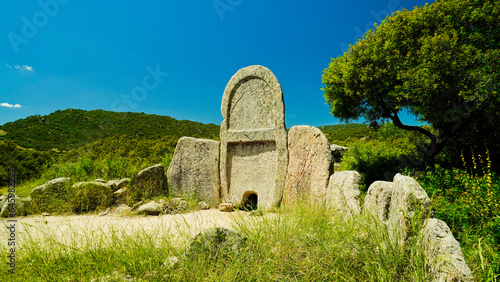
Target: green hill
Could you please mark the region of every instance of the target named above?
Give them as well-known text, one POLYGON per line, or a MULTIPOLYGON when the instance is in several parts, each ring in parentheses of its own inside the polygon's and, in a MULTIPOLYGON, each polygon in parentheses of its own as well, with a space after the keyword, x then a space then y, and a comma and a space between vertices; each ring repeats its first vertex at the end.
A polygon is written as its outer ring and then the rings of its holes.
POLYGON ((183 136, 202 138, 219 139, 219 126, 214 124, 206 124, 185 120, 177 120, 170 117, 143 113, 121 112, 113 112, 101 110, 88 111, 73 109, 61 110, 45 116, 32 116, 12 122, 0 126, 0 140, 12 141, 22 147, 45 151, 53 149, 64 150, 69 150, 109 137, 117 135, 125 135, 133 139, 142 139, 155 140, 168 136, 174 138, 179 138, 183 136))

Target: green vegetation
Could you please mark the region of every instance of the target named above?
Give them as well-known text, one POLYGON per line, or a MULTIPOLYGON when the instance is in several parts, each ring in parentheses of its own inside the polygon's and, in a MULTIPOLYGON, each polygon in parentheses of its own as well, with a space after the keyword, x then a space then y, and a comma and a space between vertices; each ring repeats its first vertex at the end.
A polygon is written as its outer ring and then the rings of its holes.
MULTIPOLYGON (((424 257, 416 244, 409 245, 406 253, 389 238, 386 226, 372 217, 341 217, 328 210, 299 207, 293 210, 281 210, 258 217, 235 214, 232 229, 247 238, 245 245, 238 253, 227 253, 223 256, 213 257, 204 256, 202 252, 196 252, 196 256, 186 255, 185 249, 196 233, 188 230, 199 230, 194 224, 181 219, 176 228, 165 230, 161 226, 149 227, 145 226, 134 231, 120 226, 114 227, 104 235, 102 230, 94 232, 71 225, 66 240, 54 235, 55 230, 47 230, 42 238, 32 235, 33 227, 17 254, 17 274, 9 276, 9 281, 57 281, 74 280, 83 281, 100 280, 121 281, 128 277, 138 281, 402 281, 427 281, 424 257)), ((2 263, 0 271, 6 272, 9 266, 2 263)), ((5 246, 1 245, 0 252, 5 253, 5 246)))
POLYGON ((429 158, 436 156, 446 145, 450 148, 446 155, 452 160, 459 160, 461 148, 474 147, 484 153, 486 148, 490 149, 493 159, 500 157, 500 146, 497 141, 500 127, 498 116, 500 105, 499 93, 500 67, 500 11, 497 0, 484 1, 468 0, 439 0, 434 3, 409 11, 405 10, 397 12, 369 31, 343 55, 333 59, 323 74, 325 97, 333 115, 344 121, 355 120, 361 117, 371 122, 391 120, 395 125, 403 129, 418 132, 426 136, 430 142, 428 153, 429 158), (422 120, 439 130, 434 131, 418 126, 409 126, 402 123, 398 114, 406 109, 422 120))
POLYGON ((218 140, 219 132, 219 126, 214 124, 205 124, 184 120, 180 121, 167 116, 161 116, 149 114, 128 112, 120 113, 100 110, 88 111, 73 109, 68 109, 63 111, 58 111, 46 116, 31 116, 27 118, 4 124, 0 129, 8 133, 4 136, 0 136, 0 140, 9 140, 22 147, 45 151, 55 148, 61 150, 71 150, 102 139, 119 135, 125 135, 131 139, 144 140, 156 140, 169 136, 175 139, 185 136, 200 138, 206 138, 218 140))
POLYGON ((39 183, 41 179, 46 181, 59 177, 70 177, 74 180, 82 181, 97 178, 110 178, 130 177, 147 166, 162 163, 168 167, 178 139, 183 136, 219 140, 219 126, 188 121, 179 121, 169 117, 136 113, 116 113, 99 110, 91 111, 69 109, 64 111, 58 111, 47 116, 33 116, 0 126, 8 134, 0 137, 0 187, 8 185, 8 168, 15 168, 18 174, 17 178, 21 186, 20 194, 24 195, 23 189, 25 181, 32 181, 39 183))

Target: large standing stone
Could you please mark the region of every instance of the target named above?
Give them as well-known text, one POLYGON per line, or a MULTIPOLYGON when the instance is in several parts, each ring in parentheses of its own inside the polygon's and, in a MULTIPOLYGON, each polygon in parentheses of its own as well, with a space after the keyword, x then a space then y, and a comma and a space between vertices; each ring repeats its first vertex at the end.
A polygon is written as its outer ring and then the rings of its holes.
POLYGON ((231 79, 225 89, 222 101, 221 109, 224 120, 221 125, 220 137, 221 141, 221 153, 220 166, 222 195, 225 201, 243 205, 249 197, 257 197, 259 207, 267 208, 279 205, 282 198, 288 162, 287 141, 287 134, 284 121, 284 107, 282 90, 278 80, 270 70, 262 66, 249 66, 238 71, 231 79))
POLYGON ((393 179, 393 190, 389 212, 389 217, 388 221, 389 225, 389 232, 393 239, 398 241, 402 247, 404 246, 404 242, 412 235, 411 224, 415 223, 414 220, 418 220, 422 222, 430 215, 431 211, 430 207, 431 203, 430 199, 425 191, 416 180, 410 177, 401 175, 398 172, 393 179))
POLYGON ((161 163, 153 166, 146 168, 140 171, 137 175, 135 179, 135 186, 141 188, 147 198, 149 196, 154 196, 159 194, 167 187, 166 178, 164 167, 161 163))
POLYGON ((356 171, 339 171, 341 172, 336 172, 330 177, 326 200, 326 204, 344 214, 357 215, 361 214, 360 201, 360 191, 361 175, 356 171))
POLYGON ((220 181, 219 168, 220 142, 211 140, 198 139, 187 137, 181 137, 178 142, 170 165, 167 172, 168 184, 170 192, 182 196, 187 196, 193 194, 197 196, 202 200, 212 205, 217 205, 220 201, 220 181))
POLYGON ((332 157, 328 140, 318 128, 310 126, 294 126, 289 130, 288 137, 288 146, 289 160, 283 197, 283 204, 287 204, 302 199, 312 203, 324 203, 326 196, 328 185, 328 181, 333 171, 332 161, 332 157))
POLYGON ((364 198, 363 214, 370 213, 373 215, 377 216, 380 220, 384 221, 388 220, 390 204, 393 190, 393 183, 385 181, 374 181, 368 189, 365 199, 364 198))
POLYGON ((471 271, 466 263, 459 243, 454 237, 449 227, 444 221, 434 218, 430 218, 425 221, 420 234, 420 239, 432 281, 474 281, 471 271))

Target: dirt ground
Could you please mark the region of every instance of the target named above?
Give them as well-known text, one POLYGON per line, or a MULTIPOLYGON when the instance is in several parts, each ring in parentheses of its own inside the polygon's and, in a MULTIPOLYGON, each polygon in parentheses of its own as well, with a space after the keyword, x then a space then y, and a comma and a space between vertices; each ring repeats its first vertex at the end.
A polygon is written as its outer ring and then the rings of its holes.
POLYGON ((128 216, 111 213, 103 216, 91 215, 48 216, 34 215, 25 217, 7 218, 1 218, 2 225, 0 231, 1 244, 6 247, 10 233, 8 226, 14 223, 15 227, 16 244, 21 248, 25 240, 35 240, 41 242, 55 242, 77 246, 101 237, 108 238, 112 235, 123 236, 134 238, 134 233, 147 234, 158 240, 164 235, 182 244, 203 230, 213 227, 223 227, 234 229, 235 225, 243 220, 257 220, 262 217, 249 216, 247 212, 240 211, 228 212, 221 212, 214 209, 209 210, 195 211, 182 214, 153 216, 142 216, 138 215, 128 216), (8 220, 16 220, 14 222, 8 220))

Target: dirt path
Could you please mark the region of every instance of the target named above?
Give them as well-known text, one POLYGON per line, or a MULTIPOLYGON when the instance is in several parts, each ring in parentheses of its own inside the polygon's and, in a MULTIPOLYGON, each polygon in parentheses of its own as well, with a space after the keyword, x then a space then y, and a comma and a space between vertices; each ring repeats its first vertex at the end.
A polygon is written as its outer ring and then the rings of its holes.
POLYGON ((234 229, 236 223, 245 220, 258 220, 259 217, 250 217, 247 212, 238 211, 227 213, 212 209, 212 210, 195 211, 183 214, 154 216, 124 216, 116 214, 109 214, 104 216, 92 215, 46 216, 39 215, 26 217, 6 218, 1 218, 0 239, 2 246, 6 246, 10 233, 7 227, 11 224, 8 220, 15 220, 15 228, 16 243, 22 247, 24 240, 35 240, 41 242, 56 242, 76 246, 92 241, 113 236, 126 236, 133 239, 135 234, 146 234, 159 241, 163 235, 182 243, 194 236, 204 229, 218 226, 234 229))

